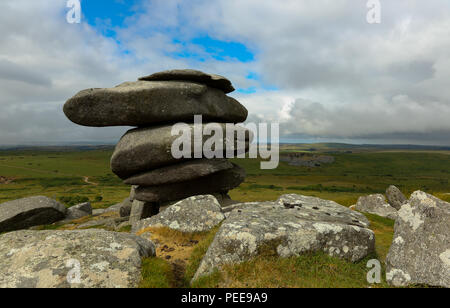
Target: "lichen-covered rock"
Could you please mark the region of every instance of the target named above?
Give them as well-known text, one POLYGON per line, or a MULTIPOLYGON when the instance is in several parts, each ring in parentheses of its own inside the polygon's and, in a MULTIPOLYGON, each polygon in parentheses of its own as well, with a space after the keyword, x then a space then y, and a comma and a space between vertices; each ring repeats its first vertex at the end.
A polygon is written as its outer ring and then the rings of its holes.
POLYGON ((397 218, 397 210, 390 205, 386 202, 386 198, 381 194, 374 194, 372 195, 359 197, 355 209, 359 211, 376 215, 394 220, 397 218))
POLYGON ((65 219, 66 221, 78 219, 87 216, 92 215, 93 211, 90 202, 86 202, 86 203, 79 204, 71 207, 67 210, 67 214, 65 219))
POLYGON ((395 186, 392 185, 387 188, 386 193, 386 197, 388 202, 391 206, 397 210, 400 210, 401 206, 406 203, 407 203, 407 199, 401 191, 395 186))
POLYGON ((67 211, 66 207, 60 203, 52 199, 42 196, 35 196, 33 197, 25 198, 7 202, 0 205, 0 232, 5 232, 29 228, 34 226, 50 224, 61 220, 65 218, 67 211))
POLYGON ((296 256, 306 253, 322 251, 332 256, 343 258, 353 262, 358 261, 374 251, 375 238, 373 232, 367 228, 369 224, 364 215, 350 210, 334 202, 311 197, 296 195, 285 195, 275 202, 248 203, 233 205, 233 209, 223 223, 200 265, 194 279, 209 273, 225 264, 236 264, 247 260, 258 255, 270 255, 282 257, 296 256))
MULTIPOLYGON (((121 178, 124 179, 158 168, 166 167, 169 165, 180 163, 189 159, 175 158, 172 154, 172 146, 176 140, 183 136, 181 132, 177 135, 172 135, 172 125, 163 126, 134 129, 128 131, 120 140, 116 146, 111 159, 111 168, 114 173, 121 178)), ((223 131, 223 138, 218 137, 217 144, 223 151, 223 157, 226 153, 226 146, 235 144, 236 153, 241 154, 247 152, 253 137, 251 131, 240 126, 236 126, 230 129, 238 131, 237 135, 228 139, 227 134, 226 124, 218 124, 223 131)), ((194 124, 186 126, 189 130, 191 138, 190 142, 191 146, 190 152, 193 159, 195 148, 195 144, 199 142, 194 142, 194 124)), ((212 136, 204 135, 201 144, 204 145, 212 136)), ((203 130, 207 124, 202 125, 203 130)))
POLYGON ((207 74, 198 70, 186 69, 180 70, 171 70, 155 73, 151 75, 139 78, 139 80, 148 81, 172 81, 176 80, 181 81, 191 81, 201 83, 209 86, 215 88, 219 89, 226 93, 232 92, 235 90, 230 81, 224 77, 219 75, 213 74, 207 74))
POLYGON ((178 231, 187 233, 202 232, 210 230, 221 223, 225 218, 220 205, 216 198, 211 195, 201 195, 188 198, 170 206, 162 212, 152 217, 140 221, 134 224, 132 230, 134 233, 149 227, 167 227, 178 231))
POLYGON ((403 205, 398 213, 398 218, 395 224, 393 241, 386 259, 386 280, 391 284, 397 286, 404 286, 412 284, 424 284, 433 286, 450 287, 450 204, 421 191, 416 191, 411 196, 409 202, 403 205))
POLYGON ((20 231, 8 233, 0 236, 0 288, 118 288, 138 287, 141 277, 141 257, 155 256, 155 247, 152 242, 131 234, 111 232, 100 230, 84 230, 80 231, 20 231), (79 268, 79 277, 76 275, 79 268))
POLYGON ((139 174, 126 179, 123 183, 131 185, 149 186, 176 183, 187 181, 210 175, 220 171, 231 169, 233 168, 233 164, 225 159, 197 159, 188 161, 157 169, 139 174))
POLYGON ((155 202, 160 203, 175 200, 180 200, 192 196, 219 193, 225 193, 232 189, 239 186, 245 179, 246 174, 244 169, 234 164, 233 163, 233 168, 228 170, 221 171, 210 175, 189 181, 177 183, 146 187, 139 186, 136 190, 136 199, 148 202, 155 202))
POLYGON ((136 82, 125 82, 113 88, 105 89, 87 89, 80 92, 66 102, 64 106, 64 114, 73 122, 80 125, 97 127, 112 126, 153 126, 159 123, 193 122, 195 115, 203 115, 204 121, 212 122, 241 123, 247 119, 248 111, 238 101, 230 97, 226 96, 224 92, 199 83, 179 81, 138 81, 136 82))

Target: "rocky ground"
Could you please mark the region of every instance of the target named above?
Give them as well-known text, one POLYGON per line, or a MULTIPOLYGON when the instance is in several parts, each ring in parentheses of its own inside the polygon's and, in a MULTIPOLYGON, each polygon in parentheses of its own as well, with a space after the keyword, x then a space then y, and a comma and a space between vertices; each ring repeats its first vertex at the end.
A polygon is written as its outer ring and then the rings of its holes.
MULTIPOLYGON (((15 231, 11 229, 24 229, 24 224, 16 224, 17 219, 4 219, 11 211, 4 211, 11 203, 0 205, 0 218, 16 227, 7 227, 8 232, 0 236, 0 287, 138 287, 141 283, 143 266, 147 271, 149 265, 140 263, 143 258, 156 256, 170 264, 174 282, 171 286, 186 286, 186 271, 193 271, 193 281, 211 274, 217 269, 250 261, 263 255, 281 260, 320 252, 352 264, 374 253, 375 235, 366 217, 358 211, 353 211, 334 202, 317 198, 291 194, 281 196, 278 200, 271 202, 234 204, 223 208, 214 197, 209 195, 192 197, 169 206, 159 214, 130 225, 128 217, 119 217, 123 203, 93 214, 89 204, 82 204, 68 209, 60 220, 41 226, 42 218, 30 204, 42 204, 40 210, 44 213, 59 206, 53 201, 37 197, 13 202, 28 215, 29 230, 15 231), (80 282, 73 284, 66 282, 72 268, 67 262, 79 260, 81 269, 80 282), (192 255, 198 253, 198 245, 207 245, 197 265, 189 264, 192 255), (203 241, 208 233, 211 237, 209 241, 203 241)), ((386 260, 387 268, 386 280, 394 286, 423 285, 449 287, 450 254, 449 227, 450 204, 419 191, 413 194, 409 200, 401 200, 402 205, 397 213, 394 239, 386 260)), ((403 199, 393 188, 388 188, 388 201, 403 199)), ((368 200, 368 208, 373 208, 372 198, 361 198, 360 203, 363 207, 364 200, 368 200)), ((378 202, 384 209, 386 200, 378 202)))

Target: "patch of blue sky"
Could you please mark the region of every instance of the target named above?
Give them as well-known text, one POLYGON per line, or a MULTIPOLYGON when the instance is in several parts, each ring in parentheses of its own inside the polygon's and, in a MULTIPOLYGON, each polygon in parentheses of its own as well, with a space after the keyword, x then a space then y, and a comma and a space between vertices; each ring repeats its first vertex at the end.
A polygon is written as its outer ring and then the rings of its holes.
POLYGON ((81 0, 82 17, 84 21, 98 30, 104 35, 108 37, 115 37, 115 27, 124 27, 124 22, 127 17, 133 16, 136 12, 136 6, 141 0, 81 0))
POLYGON ((216 60, 225 62, 238 61, 244 63, 255 61, 255 54, 244 44, 239 42, 225 41, 214 39, 207 35, 194 38, 188 41, 183 41, 176 39, 172 41, 182 47, 179 51, 172 53, 172 56, 180 58, 188 58, 198 60, 204 62, 208 57, 216 60))

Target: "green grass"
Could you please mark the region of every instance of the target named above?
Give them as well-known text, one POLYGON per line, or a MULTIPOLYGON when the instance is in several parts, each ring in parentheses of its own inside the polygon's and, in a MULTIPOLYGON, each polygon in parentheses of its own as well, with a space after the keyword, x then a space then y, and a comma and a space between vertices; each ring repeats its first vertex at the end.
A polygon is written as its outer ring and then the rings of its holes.
POLYGON ((194 284, 198 287, 218 287, 216 286, 231 288, 362 288, 370 286, 381 287, 387 287, 385 283, 377 285, 369 285, 366 278, 368 269, 366 267, 367 261, 375 257, 370 256, 357 263, 351 263, 347 261, 329 256, 323 253, 317 253, 315 254, 308 254, 297 257, 286 258, 268 257, 258 257, 249 261, 236 265, 231 266, 229 265, 225 266, 221 272, 216 272, 209 276, 203 278, 194 284))
POLYGON ((167 261, 154 257, 143 259, 142 264, 142 280, 139 286, 141 288, 170 288, 175 284, 172 269, 172 267, 167 261))
MULTIPOLYGON (((260 170, 260 160, 238 159, 231 160, 246 169, 247 175, 245 182, 229 193, 232 198, 243 202, 276 200, 281 194, 295 193, 333 200, 345 206, 353 205, 361 195, 372 193, 383 193, 389 185, 397 185, 407 196, 419 188, 450 203, 450 156, 448 152, 415 151, 391 152, 379 152, 361 151, 357 153, 330 153, 337 159, 334 163, 315 168, 292 166, 282 162, 276 170, 260 170)), ((58 152, 26 151, 17 152, 0 151, 0 176, 15 179, 11 184, 0 184, 0 203, 29 196, 44 195, 61 201, 69 206, 88 199, 95 208, 104 208, 120 202, 129 195, 130 187, 122 183, 110 170, 111 149, 98 151, 58 152), (84 177, 89 177, 91 184, 85 182, 84 177)), ((311 255, 281 259, 268 256, 262 256, 236 266, 226 266, 222 269, 193 283, 192 287, 366 287, 367 259, 357 263, 351 263, 319 253, 311 255)), ((214 237, 215 230, 203 236, 192 252, 185 268, 184 277, 175 277, 172 264, 160 258, 147 258, 143 262, 141 287, 156 287, 191 286, 190 282, 214 237)), ((376 237, 376 256, 383 264, 392 241, 394 221, 367 214, 376 237)), ((43 229, 58 229, 58 225, 42 226, 43 229)), ((297 151, 295 147, 286 150, 297 151)), ((120 231, 128 232, 129 227, 120 231)), ((377 287, 387 287, 384 283, 377 287)))

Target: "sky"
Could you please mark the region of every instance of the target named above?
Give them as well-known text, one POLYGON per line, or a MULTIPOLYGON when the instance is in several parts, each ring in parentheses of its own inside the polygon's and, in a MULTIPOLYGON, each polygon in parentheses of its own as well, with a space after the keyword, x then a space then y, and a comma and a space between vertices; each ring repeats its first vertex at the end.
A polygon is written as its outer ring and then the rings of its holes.
POLYGON ((284 141, 443 145, 450 145, 450 2, 446 0, 380 0, 380 23, 367 23, 367 0, 153 0, 81 0, 81 23, 67 23, 67 0, 1 0, 0 8, 0 145, 92 142, 99 143, 115 143, 130 127, 88 128, 71 123, 62 112, 63 103, 79 91, 88 88, 111 87, 161 70, 191 68, 225 76, 232 81, 237 90, 229 95, 239 100, 249 111, 249 122, 280 123, 280 139, 284 141))

